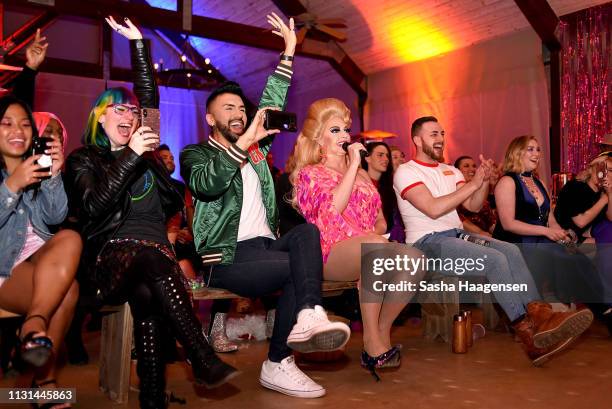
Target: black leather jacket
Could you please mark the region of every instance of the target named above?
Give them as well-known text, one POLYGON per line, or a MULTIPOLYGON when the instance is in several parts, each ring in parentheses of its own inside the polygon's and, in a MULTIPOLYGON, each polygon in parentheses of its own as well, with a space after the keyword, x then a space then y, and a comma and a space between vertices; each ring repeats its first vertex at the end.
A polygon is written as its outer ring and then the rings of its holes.
MULTIPOLYGON (((88 263, 100 252, 105 243, 112 238, 129 213, 131 203, 129 188, 136 178, 138 166, 147 166, 154 172, 157 180, 162 207, 167 218, 177 213, 183 206, 183 198, 174 186, 165 167, 157 155, 149 152, 140 156, 127 146, 116 160, 109 150, 90 145, 79 148, 70 154, 66 162, 66 189, 68 194, 72 215, 77 217, 77 225, 85 243, 84 255, 88 263)), ((147 43, 141 40, 131 40, 132 67, 134 72, 134 91, 142 107, 157 108, 159 104, 159 96, 150 61, 147 43)))

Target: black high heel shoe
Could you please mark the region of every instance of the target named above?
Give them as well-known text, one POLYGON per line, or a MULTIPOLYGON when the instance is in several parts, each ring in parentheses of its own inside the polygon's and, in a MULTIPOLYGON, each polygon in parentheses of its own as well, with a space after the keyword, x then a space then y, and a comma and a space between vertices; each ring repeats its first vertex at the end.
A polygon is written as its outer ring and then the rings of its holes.
POLYGON ((401 363, 401 355, 400 351, 402 346, 398 344, 382 354, 374 357, 370 356, 365 350, 362 351, 361 358, 361 365, 368 370, 377 382, 380 381, 380 376, 376 373, 376 369, 393 368, 399 367, 401 363))
MULTIPOLYGON (((35 367, 40 367, 46 364, 52 352, 53 343, 49 337, 45 336, 35 336, 36 333, 41 331, 31 331, 22 338, 20 338, 19 352, 22 360, 27 363, 35 367)), ((47 326, 47 320, 44 316, 37 314, 26 317, 24 323, 33 318, 40 318, 45 324, 45 329, 47 326)))

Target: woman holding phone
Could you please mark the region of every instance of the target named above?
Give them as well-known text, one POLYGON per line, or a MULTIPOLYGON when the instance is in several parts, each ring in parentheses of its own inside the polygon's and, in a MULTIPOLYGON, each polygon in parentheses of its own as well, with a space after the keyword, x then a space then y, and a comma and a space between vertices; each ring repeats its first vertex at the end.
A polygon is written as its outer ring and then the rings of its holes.
POLYGON ((111 27, 130 40, 135 95, 125 88, 109 88, 99 96, 90 113, 83 139, 85 146, 72 153, 67 160, 67 178, 68 190, 78 218, 81 232, 85 242, 84 262, 88 270, 86 275, 91 279, 106 303, 129 303, 134 318, 135 340, 138 359, 137 370, 140 380, 140 408, 164 408, 167 404, 165 389, 165 365, 162 348, 162 337, 164 326, 169 324, 173 333, 186 350, 196 383, 212 387, 222 384, 237 374, 236 370, 219 359, 204 337, 201 324, 194 314, 176 257, 167 238, 166 221, 183 207, 183 198, 174 186, 166 169, 154 151, 159 144, 159 136, 148 127, 139 125, 139 114, 142 107, 158 107, 159 100, 148 49, 138 29, 126 18, 127 27, 117 24, 111 16, 107 21, 111 27))
MULTIPOLYGON (((25 362, 36 367, 32 387, 57 388, 55 357, 70 323, 78 297, 78 286, 74 278, 79 261, 82 245, 79 235, 69 229, 52 235, 48 226, 61 223, 67 214, 67 201, 60 173, 64 160, 60 142, 54 140, 48 143, 46 151, 51 160, 51 168, 44 171, 38 161, 42 155, 32 155, 32 146, 38 135, 30 109, 25 103, 11 96, 0 97, 0 308, 26 316, 21 331, 19 353, 25 362)), ((68 404, 48 404, 52 408, 67 408, 68 404)))

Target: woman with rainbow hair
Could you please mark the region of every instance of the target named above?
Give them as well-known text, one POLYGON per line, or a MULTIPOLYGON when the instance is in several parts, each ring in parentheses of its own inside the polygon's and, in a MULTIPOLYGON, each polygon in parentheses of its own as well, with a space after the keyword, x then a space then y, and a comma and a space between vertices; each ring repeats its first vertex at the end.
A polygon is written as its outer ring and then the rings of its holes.
POLYGON ((130 40, 135 95, 124 87, 107 89, 97 98, 89 117, 83 138, 84 146, 73 152, 67 160, 66 179, 72 210, 77 216, 84 243, 84 264, 88 270, 86 276, 92 280, 105 303, 129 303, 134 319, 136 349, 138 358, 137 371, 140 381, 140 408, 162 408, 168 406, 165 391, 165 364, 162 352, 163 325, 169 325, 173 333, 185 349, 193 370, 195 382, 210 387, 220 385, 237 374, 236 370, 219 359, 204 337, 201 324, 192 310, 190 299, 183 283, 181 271, 166 234, 166 220, 183 207, 183 199, 172 183, 169 174, 154 150, 159 144, 159 137, 148 127, 139 127, 138 115, 141 107, 156 108, 160 105, 148 48, 139 30, 126 18, 127 27, 117 24, 111 16, 107 21, 111 27, 130 40))

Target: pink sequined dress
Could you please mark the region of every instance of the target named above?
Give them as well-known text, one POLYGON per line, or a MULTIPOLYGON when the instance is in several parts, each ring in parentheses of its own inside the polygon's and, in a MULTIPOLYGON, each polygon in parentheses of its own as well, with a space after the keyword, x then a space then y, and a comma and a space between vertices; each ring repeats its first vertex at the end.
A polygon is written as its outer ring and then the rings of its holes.
POLYGON ((338 212, 332 203, 333 197, 332 191, 342 180, 343 175, 318 163, 318 165, 305 166, 298 174, 295 186, 298 205, 307 222, 314 224, 318 227, 321 233, 321 244, 324 264, 327 260, 331 249, 334 244, 343 240, 373 232, 378 213, 381 206, 381 200, 378 192, 371 182, 366 182, 359 178, 356 179, 348 204, 342 213, 338 212))

